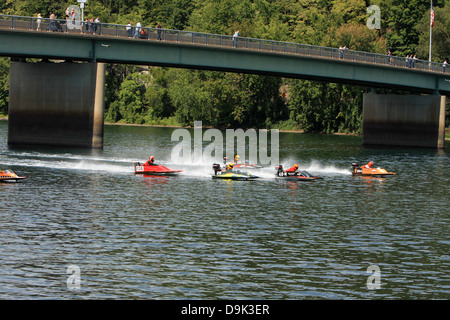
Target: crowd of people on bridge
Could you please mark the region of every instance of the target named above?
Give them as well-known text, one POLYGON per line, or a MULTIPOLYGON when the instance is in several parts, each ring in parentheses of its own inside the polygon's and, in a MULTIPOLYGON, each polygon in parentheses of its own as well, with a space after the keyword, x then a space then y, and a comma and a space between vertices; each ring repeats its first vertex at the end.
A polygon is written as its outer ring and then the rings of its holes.
MULTIPOLYGON (((134 26, 130 21, 125 27, 128 37, 137 38, 141 38, 148 39, 148 28, 143 28, 141 23, 139 20, 134 26)), ((99 32, 101 35, 101 23, 99 17, 96 18, 92 17, 86 19, 83 24, 84 32, 95 35, 99 32)), ((61 24, 53 12, 49 17, 47 31, 63 31, 61 24)), ((408 54, 405 58, 405 67, 410 68, 415 68, 418 57, 414 54, 408 54)), ((75 11, 72 9, 69 13, 69 9, 67 9, 65 14, 67 23, 74 23, 75 19, 75 11)), ((163 29, 159 22, 156 26, 157 40, 162 40, 163 29)), ((339 54, 339 59, 344 59, 344 55, 347 50, 349 50, 347 46, 341 45, 338 50, 339 54)), ((387 51, 385 63, 391 65, 394 61, 391 51, 387 51)), ((238 38, 240 35, 238 30, 232 35, 233 42, 233 46, 237 47, 238 38)), ((37 30, 41 30, 42 17, 39 13, 36 20, 37 22, 37 30)), ((448 64, 448 58, 446 58, 442 65, 442 72, 447 72, 448 64)), ((402 61, 399 57, 397 61, 402 61)))
POLYGON ((411 53, 410 55, 407 55, 405 59, 405 64, 406 64, 405 66, 409 68, 415 68, 416 63, 416 59, 417 61, 418 59, 415 54, 414 57, 411 53))

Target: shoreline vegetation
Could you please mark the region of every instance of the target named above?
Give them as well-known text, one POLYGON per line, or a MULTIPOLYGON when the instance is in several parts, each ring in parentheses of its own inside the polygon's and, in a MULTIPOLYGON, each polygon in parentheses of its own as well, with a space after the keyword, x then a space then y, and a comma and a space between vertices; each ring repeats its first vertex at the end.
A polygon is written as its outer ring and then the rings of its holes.
MULTIPOLYGON (((202 120, 203 128, 246 128, 277 129, 281 132, 292 132, 340 135, 362 135, 362 114, 364 93, 372 89, 364 86, 264 75, 166 67, 107 63, 105 75, 105 99, 104 122, 108 124, 135 125, 188 128, 197 120, 202 120)), ((351 50, 403 57, 415 56, 426 61, 429 56, 429 27, 430 7, 428 3, 421 1, 380 0, 377 4, 383 15, 378 29, 369 27, 368 23, 372 17, 368 12, 368 1, 359 0, 345 1, 323 0, 319 1, 295 0, 254 1, 248 0, 213 1, 208 0, 188 1, 112 1, 90 0, 85 9, 85 17, 91 19, 99 16, 100 22, 124 25, 129 23, 135 28, 138 21, 142 27, 154 27, 161 25, 162 29, 226 35, 232 36, 238 29, 240 36, 247 38, 264 39, 333 48, 347 48, 351 50)), ((38 13, 47 19, 52 13, 60 20, 66 16, 67 1, 55 0, 50 6, 46 1, 30 0, 11 0, 0 6, 0 13, 30 17, 36 17, 38 13)), ((450 17, 450 0, 435 0, 433 6, 436 19, 433 28, 433 61, 441 63, 450 56, 448 44, 449 39, 450 20, 442 17, 450 17)), ((0 117, 8 113, 10 58, 0 58, 0 117)), ((376 93, 385 94, 412 94, 404 91, 381 87, 376 93)), ((446 114, 450 115, 450 99, 447 99, 446 114)), ((446 126, 450 128, 450 117, 447 117, 446 126)), ((446 131, 446 139, 450 137, 450 132, 446 131)), ((40 59, 27 59, 33 62, 40 59)))
MULTIPOLYGON (((105 122, 104 125, 128 126, 145 127, 150 127, 173 128, 194 128, 191 126, 172 125, 154 124, 138 124, 118 122, 112 123, 114 122, 105 122)), ((355 136, 362 136, 358 133, 338 133, 340 132, 332 133, 328 133, 308 132, 304 130, 298 129, 300 130, 295 130, 279 129, 280 132, 290 133, 311 134, 332 135, 355 136)), ((445 129, 445 140, 450 141, 450 126, 445 129)), ((7 121, 9 117, 5 116, 0 117, 0 121, 7 121)), ((210 127, 203 126, 203 128, 214 128, 209 126, 210 127)))

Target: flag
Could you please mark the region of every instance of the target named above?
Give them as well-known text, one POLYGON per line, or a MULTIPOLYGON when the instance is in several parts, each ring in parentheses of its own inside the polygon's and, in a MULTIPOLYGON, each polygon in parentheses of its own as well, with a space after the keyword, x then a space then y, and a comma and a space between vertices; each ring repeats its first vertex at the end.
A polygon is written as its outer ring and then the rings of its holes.
POLYGON ((434 25, 434 11, 433 6, 431 1, 431 14, 430 23, 432 29, 434 25))

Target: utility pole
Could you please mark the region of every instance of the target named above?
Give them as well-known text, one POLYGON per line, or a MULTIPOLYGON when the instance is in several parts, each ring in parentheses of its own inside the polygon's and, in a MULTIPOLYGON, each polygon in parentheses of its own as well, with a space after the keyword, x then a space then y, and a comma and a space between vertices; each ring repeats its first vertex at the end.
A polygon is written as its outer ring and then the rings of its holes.
POLYGON ((88 1, 86 0, 77 0, 78 3, 80 3, 81 13, 82 11, 81 16, 81 24, 83 27, 84 19, 84 9, 85 3, 88 1))
POLYGON ((429 62, 431 62, 431 58, 432 42, 432 29, 434 25, 434 12, 432 0, 431 0, 430 15, 430 33, 429 50, 429 62))

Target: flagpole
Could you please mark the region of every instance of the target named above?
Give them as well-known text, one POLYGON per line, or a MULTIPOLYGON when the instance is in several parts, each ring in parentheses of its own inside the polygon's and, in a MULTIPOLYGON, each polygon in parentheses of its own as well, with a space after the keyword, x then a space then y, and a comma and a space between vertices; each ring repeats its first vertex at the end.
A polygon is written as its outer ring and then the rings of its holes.
POLYGON ((430 12, 430 33, 429 50, 429 62, 431 62, 431 56, 432 40, 432 25, 433 21, 431 20, 433 19, 432 15, 433 13, 433 9, 432 0, 429 2, 431 3, 430 12))

